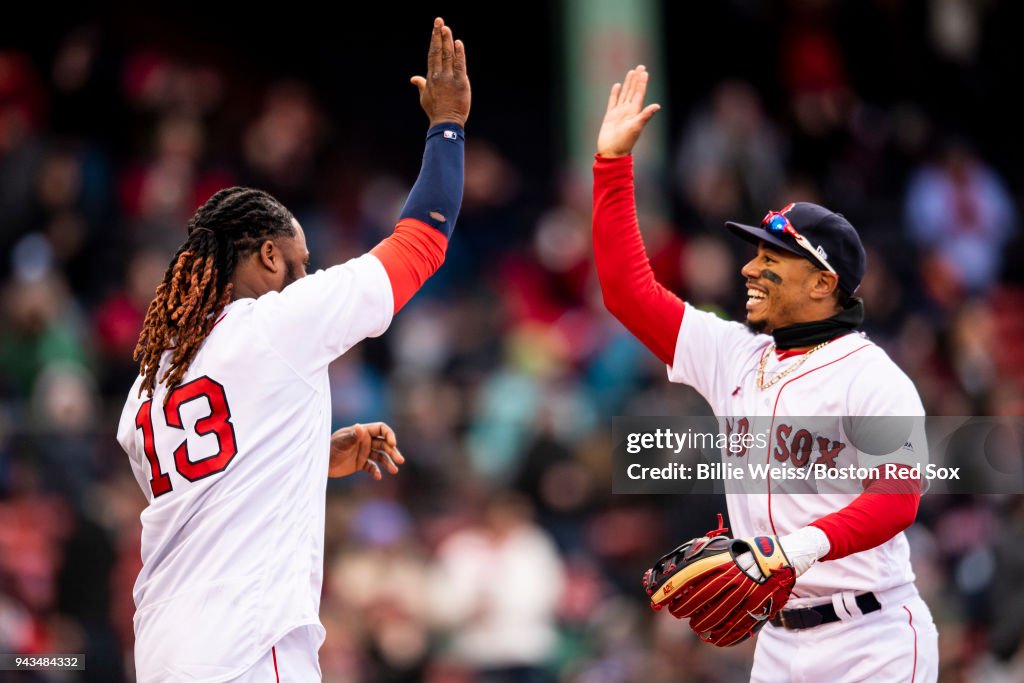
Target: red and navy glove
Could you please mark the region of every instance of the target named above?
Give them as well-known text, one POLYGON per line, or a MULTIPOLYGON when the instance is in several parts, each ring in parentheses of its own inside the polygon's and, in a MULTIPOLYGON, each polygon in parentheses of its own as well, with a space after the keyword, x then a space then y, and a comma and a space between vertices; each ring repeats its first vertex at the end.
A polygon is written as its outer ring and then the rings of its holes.
POLYGON ((753 635, 781 610, 789 599, 796 575, 776 536, 761 536, 738 539, 729 538, 719 515, 719 528, 685 543, 663 556, 644 574, 643 583, 655 611, 667 607, 674 616, 681 619, 688 618, 691 628, 706 642, 723 647, 738 644, 753 635), (745 571, 737 559, 748 554, 755 564, 745 571))

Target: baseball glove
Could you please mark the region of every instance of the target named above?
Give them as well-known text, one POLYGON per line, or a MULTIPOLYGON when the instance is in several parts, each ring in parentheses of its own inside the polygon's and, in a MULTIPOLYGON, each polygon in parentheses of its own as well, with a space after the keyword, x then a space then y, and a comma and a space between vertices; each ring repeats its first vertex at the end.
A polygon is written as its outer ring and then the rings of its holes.
POLYGON ((700 538, 691 539, 660 558, 644 575, 643 583, 655 611, 667 607, 676 618, 689 618, 691 627, 703 641, 722 647, 738 644, 753 635, 781 610, 789 598, 796 576, 776 536, 762 536, 738 539, 729 538, 723 525, 722 516, 718 515, 719 527, 700 538))

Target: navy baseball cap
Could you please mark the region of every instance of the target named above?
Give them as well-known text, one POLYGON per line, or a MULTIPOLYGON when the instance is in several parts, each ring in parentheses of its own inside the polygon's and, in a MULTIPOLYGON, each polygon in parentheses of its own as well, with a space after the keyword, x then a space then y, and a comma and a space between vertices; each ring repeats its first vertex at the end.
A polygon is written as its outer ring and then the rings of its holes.
POLYGON ((820 268, 833 270, 838 277, 838 287, 852 295, 860 285, 866 268, 866 253, 857 232, 845 217, 817 204, 805 202, 798 202, 789 205, 778 211, 769 212, 758 227, 731 222, 725 222, 727 228, 741 238, 756 245, 762 241, 774 247, 806 258, 820 268))

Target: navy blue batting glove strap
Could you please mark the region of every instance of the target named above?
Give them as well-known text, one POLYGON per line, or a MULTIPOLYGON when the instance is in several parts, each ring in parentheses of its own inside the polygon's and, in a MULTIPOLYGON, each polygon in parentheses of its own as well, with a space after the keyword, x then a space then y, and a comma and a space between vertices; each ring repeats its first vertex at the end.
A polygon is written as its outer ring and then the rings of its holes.
POLYGON ((450 238, 455 226, 463 195, 464 175, 464 153, 465 135, 463 127, 454 123, 442 123, 428 129, 422 165, 419 175, 400 214, 400 218, 412 218, 435 228, 450 238))

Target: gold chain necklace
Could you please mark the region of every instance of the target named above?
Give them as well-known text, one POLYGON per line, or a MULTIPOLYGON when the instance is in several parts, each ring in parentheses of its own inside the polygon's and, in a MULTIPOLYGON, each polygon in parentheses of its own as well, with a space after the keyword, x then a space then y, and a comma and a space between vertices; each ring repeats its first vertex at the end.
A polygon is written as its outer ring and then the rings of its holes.
POLYGON ((763 353, 759 364, 757 380, 759 389, 764 390, 771 387, 800 367, 804 364, 810 355, 827 345, 832 340, 827 340, 810 349, 802 355, 800 359, 784 370, 774 376, 771 381, 765 383, 764 376, 766 366, 769 356, 775 351, 776 347, 774 343, 763 353))

